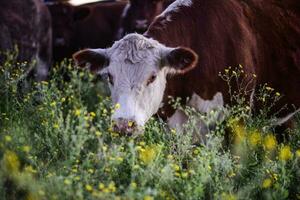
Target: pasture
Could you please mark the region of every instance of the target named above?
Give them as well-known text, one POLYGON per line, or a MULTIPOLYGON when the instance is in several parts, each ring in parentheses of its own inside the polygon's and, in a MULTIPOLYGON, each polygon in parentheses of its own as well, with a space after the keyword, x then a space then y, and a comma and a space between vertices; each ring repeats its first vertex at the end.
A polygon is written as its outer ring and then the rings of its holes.
MULTIPOLYGON (((232 98, 238 103, 225 107, 227 114, 225 120, 208 133, 206 143, 194 144, 191 136, 195 125, 194 120, 198 118, 209 120, 213 112, 203 116, 189 108, 184 109, 191 117, 183 134, 168 129, 164 121, 154 117, 147 124, 143 135, 129 137, 113 132, 110 116, 119 105, 112 105, 110 99, 106 94, 105 84, 86 71, 77 69, 68 61, 54 67, 51 71, 51 79, 39 83, 22 80, 23 69, 31 63, 17 63, 11 54, 1 68, 0 77, 1 88, 0 101, 1 114, 0 121, 0 199, 24 199, 28 200, 41 199, 142 199, 146 200, 157 199, 222 199, 226 200, 245 199, 300 199, 300 117, 295 117, 298 126, 286 131, 284 137, 277 139, 281 132, 277 132, 272 124, 272 119, 266 115, 271 106, 282 96, 276 90, 264 84, 256 94, 256 98, 261 100, 265 106, 256 115, 252 114, 249 101, 241 91, 232 92, 232 98)), ((235 68, 226 69, 220 76, 228 84, 242 74, 242 66, 235 68)), ((172 100, 173 104, 178 107, 177 100, 172 100)))
POLYGON ((80 1, 43 0, 0 0, 0 200, 188 200, 205 199, 228 200, 251 199, 300 199, 300 3, 296 0, 108 0, 91 3, 80 1))

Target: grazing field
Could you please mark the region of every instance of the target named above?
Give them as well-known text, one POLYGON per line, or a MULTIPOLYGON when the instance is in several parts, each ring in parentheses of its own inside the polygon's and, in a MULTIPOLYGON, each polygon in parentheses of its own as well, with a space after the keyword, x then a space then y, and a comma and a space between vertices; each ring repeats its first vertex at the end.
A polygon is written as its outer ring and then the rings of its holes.
MULTIPOLYGON (((112 131, 110 116, 119 105, 112 105, 105 89, 105 84, 93 77, 87 72, 76 69, 67 62, 53 68, 50 81, 37 83, 22 79, 23 68, 28 68, 29 63, 16 63, 14 55, 10 55, 4 65, 0 69, 0 199, 30 200, 41 199, 49 200, 78 199, 220 199, 228 200, 243 199, 300 199, 300 116, 295 116, 296 128, 286 132, 279 142, 278 136, 284 134, 276 132, 272 125, 275 119, 267 115, 270 108, 281 96, 276 90, 265 85, 256 93, 256 98, 266 105, 256 115, 252 115, 250 101, 243 96, 243 91, 231 92, 234 105, 225 107, 226 115, 225 121, 219 124, 208 133, 206 143, 196 144, 192 141, 192 134, 197 117, 209 121, 213 112, 206 115, 201 115, 192 109, 185 108, 191 118, 183 133, 178 133, 174 130, 169 130, 164 122, 156 118, 150 120, 143 135, 126 137, 112 131)), ((229 84, 244 72, 241 66, 236 69, 228 69, 219 76, 224 79, 224 84, 229 84)))

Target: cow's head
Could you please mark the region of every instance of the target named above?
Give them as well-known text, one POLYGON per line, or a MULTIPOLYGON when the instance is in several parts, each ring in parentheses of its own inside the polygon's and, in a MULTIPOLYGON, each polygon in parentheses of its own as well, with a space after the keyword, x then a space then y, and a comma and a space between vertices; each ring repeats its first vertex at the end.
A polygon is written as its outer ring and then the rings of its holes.
POLYGON ((166 85, 166 76, 169 74, 183 74, 194 68, 197 63, 197 54, 191 49, 182 47, 172 48, 167 47, 152 39, 150 39, 138 34, 130 34, 114 44, 111 48, 105 49, 88 49, 80 51, 74 54, 73 57, 79 66, 87 66, 93 72, 99 74, 107 80, 110 89, 113 103, 121 105, 112 115, 112 119, 115 123, 115 129, 120 132, 127 133, 131 133, 143 126, 149 119, 153 115, 158 111, 162 102, 166 85))
POLYGON ((56 3, 47 4, 49 9, 52 17, 53 37, 53 41, 54 47, 58 47, 65 46, 70 44, 70 38, 72 29, 73 17, 72 19, 73 10, 73 6, 67 3, 60 2, 56 2, 56 3))
POLYGON ((140 33, 144 33, 147 29, 150 24, 156 16, 160 14, 164 9, 165 8, 164 4, 166 0, 130 0, 130 1, 123 15, 123 24, 124 32, 127 33, 131 33, 135 32, 140 33))

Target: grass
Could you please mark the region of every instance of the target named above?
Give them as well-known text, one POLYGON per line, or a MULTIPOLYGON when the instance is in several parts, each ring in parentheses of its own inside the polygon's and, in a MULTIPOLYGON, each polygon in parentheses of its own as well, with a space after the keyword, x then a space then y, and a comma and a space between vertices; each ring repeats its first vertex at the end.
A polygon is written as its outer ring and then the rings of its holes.
MULTIPOLYGON (((24 199, 28 200, 39 199, 51 200, 78 199, 220 199, 228 200, 243 199, 300 199, 300 118, 296 117, 298 125, 294 130, 288 130, 286 138, 281 142, 276 139, 275 127, 271 125, 273 119, 264 115, 270 106, 265 106, 258 115, 252 115, 249 103, 240 90, 232 95, 237 104, 225 107, 227 114, 224 122, 218 123, 216 128, 207 133, 207 143, 195 145, 192 139, 194 125, 193 120, 186 126, 184 133, 177 133, 173 130, 169 130, 164 122, 156 118, 151 119, 147 125, 144 134, 136 137, 123 137, 111 130, 110 114, 116 109, 111 103, 103 83, 98 81, 87 72, 76 69, 67 61, 52 69, 50 81, 37 83, 22 79, 23 69, 29 66, 29 63, 17 63, 12 54, 0 68, 0 199, 24 199)), ((271 105, 281 96, 265 84, 257 94, 257 98, 264 102, 269 101, 271 105)), ((227 70, 220 76, 228 82, 239 77, 242 70, 227 70)), ((187 108, 191 119, 201 117, 199 113, 187 108)), ((202 117, 206 118, 211 114, 202 117)))

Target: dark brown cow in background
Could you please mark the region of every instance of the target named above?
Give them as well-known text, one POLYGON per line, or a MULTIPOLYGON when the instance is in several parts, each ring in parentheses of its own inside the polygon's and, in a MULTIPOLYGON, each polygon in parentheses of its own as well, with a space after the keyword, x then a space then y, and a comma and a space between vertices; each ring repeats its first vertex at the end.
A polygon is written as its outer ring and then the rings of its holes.
MULTIPOLYGON (((79 66, 84 66, 88 62, 90 70, 105 77, 108 81, 114 103, 119 103, 120 107, 112 116, 117 131, 129 134, 144 126, 151 116, 159 112, 163 118, 170 117, 175 111, 168 103, 168 96, 179 97, 185 99, 195 94, 205 100, 210 99, 218 92, 222 93, 225 103, 230 103, 230 96, 227 85, 219 76, 219 72, 223 72, 228 66, 244 65, 244 73, 250 77, 253 73, 257 76, 256 81, 251 84, 252 88, 265 83, 274 88, 283 95, 274 113, 285 104, 293 104, 296 108, 300 108, 300 95, 299 91, 300 83, 300 10, 299 0, 288 0, 284 1, 268 0, 177 0, 168 7, 150 26, 145 35, 135 34, 129 34, 109 48, 105 49, 86 49, 75 54, 74 58, 79 66)), ((232 89, 236 89, 238 85, 232 85, 232 89)))
POLYGON ((51 13, 53 22, 53 52, 55 61, 60 61, 64 58, 70 58, 74 52, 80 49, 89 47, 93 48, 98 47, 107 47, 113 44, 119 25, 119 21, 123 10, 127 2, 125 1, 102 1, 104 2, 99 2, 74 6, 66 2, 49 3, 48 7, 51 13))
POLYGON ((119 39, 129 33, 144 33, 157 15, 159 15, 169 4, 173 2, 173 0, 130 0, 124 9, 117 37, 119 39))
MULTIPOLYGON (((27 61, 36 60, 36 66, 34 71, 32 71, 37 80, 42 80, 46 79, 51 62, 52 44, 51 17, 47 8, 40 0, 10 0, 12 1, 0 0, 0 51, 13 51, 16 44, 19 50, 18 61, 27 61)), ((0 64, 6 59, 0 55, 0 64)))
POLYGON ((74 7, 70 4, 66 2, 47 2, 47 6, 49 9, 51 14, 52 20, 52 26, 53 32, 52 36, 53 40, 53 60, 56 61, 60 61, 62 60, 69 55, 72 54, 71 44, 73 44, 71 42, 73 31, 74 22, 73 17, 73 11, 74 7))

